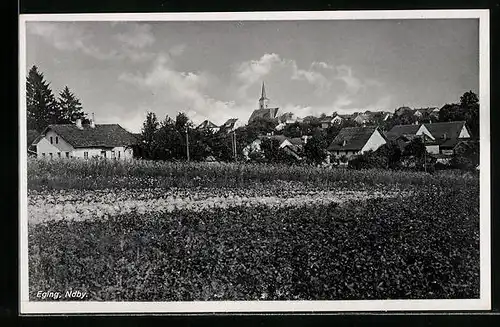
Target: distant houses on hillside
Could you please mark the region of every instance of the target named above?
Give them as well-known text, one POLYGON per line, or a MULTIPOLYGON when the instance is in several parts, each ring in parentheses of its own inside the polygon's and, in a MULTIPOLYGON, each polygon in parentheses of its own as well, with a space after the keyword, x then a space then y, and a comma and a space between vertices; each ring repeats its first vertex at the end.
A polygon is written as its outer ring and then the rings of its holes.
MULTIPOLYGON (((259 123, 259 119, 273 120, 275 124, 270 126, 275 127, 274 131, 269 132, 269 125, 257 130, 265 130, 252 141, 255 134, 247 134, 241 155, 248 160, 252 153, 262 153, 261 143, 267 139, 279 144, 279 149, 300 161, 304 158, 307 141, 315 132, 334 138, 324 151, 328 154, 328 159, 345 162, 368 151, 377 151, 384 143, 395 142, 403 151, 414 139, 422 139, 427 152, 436 158, 444 160, 470 146, 471 133, 465 121, 445 122, 431 122, 439 118, 439 108, 433 107, 412 109, 405 106, 396 109, 394 113, 386 111, 373 111, 355 112, 351 114, 339 114, 335 112, 329 116, 308 116, 301 118, 290 112, 279 114, 279 107, 270 107, 263 82, 258 107, 251 114, 247 124, 259 123), (288 130, 280 135, 287 125, 295 123, 305 124, 288 130), (393 124, 402 122, 407 124, 392 126, 388 132, 384 128, 393 124), (335 125, 342 129, 327 130, 335 125), (302 137, 286 137, 292 135, 302 137), (389 121, 392 117, 396 121, 389 121)), ((133 158, 134 153, 133 148, 140 143, 141 135, 130 133, 117 124, 95 124, 91 119, 89 124, 82 124, 81 120, 77 120, 75 124, 50 125, 40 133, 34 130, 29 130, 27 136, 28 154, 32 156, 51 158, 84 158, 99 157, 121 159, 133 158)), ((231 135, 225 135, 231 140, 233 156, 235 158, 238 136, 234 132, 245 124, 240 119, 230 118, 219 126, 208 120, 203 121, 196 129, 231 135)))

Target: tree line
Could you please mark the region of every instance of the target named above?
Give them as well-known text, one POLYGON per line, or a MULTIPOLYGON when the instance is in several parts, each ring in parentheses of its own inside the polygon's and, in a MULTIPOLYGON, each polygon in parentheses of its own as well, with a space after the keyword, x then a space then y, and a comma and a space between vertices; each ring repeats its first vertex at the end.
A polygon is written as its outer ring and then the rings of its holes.
POLYGON ((67 85, 61 90, 56 98, 50 86, 49 82, 45 80, 44 74, 40 72, 37 66, 33 65, 28 73, 26 81, 26 98, 27 120, 27 130, 35 130, 40 133, 50 124, 66 124, 73 123, 78 119, 82 119, 82 123, 88 123, 87 115, 83 110, 81 102, 70 89, 67 85))
MULTIPOLYGON (((200 161, 210 157, 220 161, 246 160, 241 151, 262 135, 282 135, 288 138, 308 136, 308 140, 302 148, 299 154, 304 158, 300 162, 317 165, 323 163, 328 155, 327 148, 342 128, 358 126, 353 120, 345 119, 339 124, 334 124, 325 129, 321 127, 321 120, 325 115, 319 117, 309 116, 304 118, 302 122, 296 122, 285 126, 280 130, 275 130, 279 122, 275 119, 260 118, 253 121, 248 125, 237 128, 234 132, 236 136, 236 153, 234 153, 231 134, 223 130, 213 132, 207 129, 196 129, 185 114, 181 112, 173 119, 167 115, 163 121, 159 121, 155 113, 149 112, 143 124, 139 149, 140 157, 148 159, 165 160, 186 160, 189 147, 190 160, 200 161)), ((374 152, 370 152, 349 163, 352 167, 359 168, 377 167, 382 168, 396 168, 404 166, 411 166, 424 170, 431 161, 430 156, 426 155, 425 146, 417 139, 404 150, 399 149, 399 145, 390 142, 374 152)), ((445 105, 440 111, 438 118, 432 122, 441 122, 465 120, 470 129, 473 137, 478 135, 479 125, 479 102, 477 96, 472 91, 464 93, 458 103, 445 105)), ((262 151, 248 155, 251 161, 266 162, 299 163, 296 159, 287 154, 279 147, 280 141, 271 138, 262 140, 260 147, 262 151)), ((374 120, 366 125, 377 125, 383 132, 389 130, 395 125, 415 123, 417 119, 412 112, 404 112, 384 121, 382 115, 375 115, 374 120)), ((425 115, 419 118, 419 123, 426 123, 430 122, 431 117, 425 115)), ((467 161, 468 168, 476 163, 476 159, 467 161)), ((476 158, 478 150, 471 150, 476 158)), ((457 166, 460 161, 465 161, 457 158, 457 166)))

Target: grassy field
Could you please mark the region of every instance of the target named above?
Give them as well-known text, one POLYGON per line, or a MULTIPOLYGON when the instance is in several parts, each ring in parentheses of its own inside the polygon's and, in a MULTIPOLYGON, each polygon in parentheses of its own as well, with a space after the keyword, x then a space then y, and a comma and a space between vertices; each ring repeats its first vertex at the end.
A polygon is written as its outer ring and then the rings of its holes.
POLYGON ((171 301, 192 300, 279 300, 473 298, 479 297, 479 182, 477 176, 453 174, 444 175, 376 170, 361 171, 298 167, 236 164, 94 161, 55 161, 29 160, 28 168, 30 298, 34 301, 37 290, 79 290, 89 293, 87 300, 171 301))

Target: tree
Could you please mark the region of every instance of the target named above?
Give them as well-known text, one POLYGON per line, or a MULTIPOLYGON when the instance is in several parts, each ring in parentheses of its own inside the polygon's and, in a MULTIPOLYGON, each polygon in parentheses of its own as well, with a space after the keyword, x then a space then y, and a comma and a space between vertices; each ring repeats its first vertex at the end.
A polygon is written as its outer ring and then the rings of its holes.
POLYGON ((426 163, 426 159, 428 160, 431 158, 427 154, 426 148, 421 138, 415 138, 404 148, 402 156, 403 165, 407 167, 413 167, 419 170, 424 170, 424 163, 426 163))
POLYGON ((471 107, 478 106, 479 104, 479 99, 477 95, 473 92, 472 91, 468 91, 461 96, 460 101, 460 105, 464 107, 471 107))
POLYGON ((479 142, 464 142, 458 145, 452 158, 450 161, 450 166, 454 168, 466 170, 474 170, 479 163, 479 142))
POLYGON ((316 164, 321 164, 325 160, 328 155, 326 149, 328 145, 325 134, 320 132, 312 136, 307 142, 304 147, 305 156, 309 162, 316 164))
POLYGON ((302 132, 301 123, 297 122, 294 122, 294 123, 286 125, 282 132, 283 135, 287 137, 293 138, 302 136, 302 132))
POLYGON ((146 158, 151 159, 156 159, 156 152, 158 148, 157 138, 156 134, 158 130, 159 125, 156 114, 152 112, 148 112, 142 128, 142 139, 144 151, 146 158))
POLYGON ((268 118, 259 117, 253 120, 247 126, 255 130, 260 134, 267 134, 273 132, 278 124, 277 120, 268 118))
POLYGON ((401 156, 402 156, 402 152, 400 148, 396 142, 390 141, 377 149, 374 153, 374 155, 379 157, 383 157, 387 159, 386 164, 384 168, 388 168, 393 169, 397 168, 400 164, 401 156))
POLYGON ((175 121, 167 115, 163 121, 159 124, 159 128, 155 134, 156 146, 157 144, 156 156, 158 159, 165 160, 170 160, 174 158, 174 152, 173 146, 179 143, 182 137, 178 132, 175 127, 175 121))
POLYGON ((63 120, 63 116, 52 91, 50 88, 50 82, 45 81, 43 73, 39 72, 37 66, 34 65, 30 70, 27 77, 26 85, 27 125, 28 129, 34 129, 38 131, 42 131, 50 124, 56 124, 63 120))
POLYGON ((83 112, 82 105, 80 101, 70 90, 67 85, 60 93, 57 102, 62 115, 61 122, 66 123, 74 123, 78 119, 82 119, 84 123, 87 119, 85 118, 86 114, 83 112))
POLYGON ((176 117, 175 122, 175 126, 177 130, 181 131, 185 131, 186 128, 191 128, 193 127, 189 120, 189 119, 185 113, 181 112, 179 112, 176 117))
POLYGON ((286 163, 290 164, 296 162, 295 158, 285 152, 280 146, 281 142, 279 140, 272 138, 263 138, 260 147, 262 151, 265 162, 272 163, 286 163))
POLYGON ((460 99, 459 103, 446 104, 440 109, 439 116, 439 122, 458 121, 466 121, 467 126, 468 126, 473 137, 477 137, 479 134, 479 100, 477 95, 473 91, 468 91, 463 94, 460 99))

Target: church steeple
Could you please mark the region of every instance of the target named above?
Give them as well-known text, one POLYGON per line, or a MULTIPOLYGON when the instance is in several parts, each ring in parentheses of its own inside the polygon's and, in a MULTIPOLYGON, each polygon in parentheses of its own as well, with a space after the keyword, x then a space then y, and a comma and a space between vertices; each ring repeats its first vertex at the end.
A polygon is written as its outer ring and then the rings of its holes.
POLYGON ((269 100, 266 96, 266 94, 264 82, 262 84, 261 98, 259 100, 259 105, 260 109, 263 109, 268 107, 269 100))

